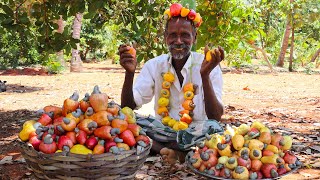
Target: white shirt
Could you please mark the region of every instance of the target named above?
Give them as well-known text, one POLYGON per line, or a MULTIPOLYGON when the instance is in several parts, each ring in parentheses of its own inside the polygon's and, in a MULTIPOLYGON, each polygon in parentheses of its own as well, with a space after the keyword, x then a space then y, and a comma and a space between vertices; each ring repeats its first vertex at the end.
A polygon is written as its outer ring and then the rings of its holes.
MULTIPOLYGON (((165 73, 169 71, 174 74, 175 78, 174 82, 170 88, 170 106, 169 115, 176 120, 180 119, 179 115, 179 111, 184 109, 181 104, 184 100, 183 86, 190 81, 194 84, 198 85, 198 88, 193 99, 194 104, 196 105, 193 111, 194 115, 192 124, 202 125, 204 121, 208 119, 206 115, 205 108, 204 95, 202 85, 202 81, 200 73, 201 64, 204 59, 204 55, 194 52, 192 52, 180 73, 184 76, 182 87, 180 84, 179 80, 172 64, 172 60, 170 55, 166 54, 161 55, 150 60, 145 63, 140 73, 136 79, 133 86, 133 91, 134 99, 138 109, 144 104, 149 103, 152 99, 154 95, 155 97, 154 109, 157 113, 158 105, 157 101, 160 97, 160 92, 162 88, 162 84, 163 80, 161 73, 165 73)), ((223 86, 222 73, 219 65, 212 70, 210 74, 211 83, 214 90, 216 97, 222 105, 222 84, 223 86)), ((162 117, 155 112, 156 119, 161 121, 162 117)))

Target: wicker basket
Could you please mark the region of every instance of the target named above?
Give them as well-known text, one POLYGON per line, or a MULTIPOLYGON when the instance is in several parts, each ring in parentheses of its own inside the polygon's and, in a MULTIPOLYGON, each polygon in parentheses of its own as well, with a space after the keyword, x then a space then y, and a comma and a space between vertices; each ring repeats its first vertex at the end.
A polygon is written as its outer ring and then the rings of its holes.
POLYGON ((24 142, 19 141, 20 146, 22 149, 22 155, 25 159, 29 169, 33 171, 36 177, 40 179, 74 179, 78 180, 83 179, 134 179, 136 173, 143 165, 150 151, 152 145, 152 141, 143 151, 138 154, 136 149, 121 152, 121 153, 116 155, 111 153, 106 153, 98 155, 91 155, 93 154, 84 155, 69 153, 67 155, 63 155, 63 153, 45 154, 37 151, 30 145, 24 142))
MULTIPOLYGON (((192 157, 193 152, 191 149, 190 153, 189 151, 185 158, 185 162, 187 162, 187 167, 189 168, 195 173, 204 177, 208 178, 208 179, 225 180, 234 180, 236 179, 231 179, 220 177, 219 177, 202 172, 201 172, 197 169, 193 167, 190 161, 191 156, 192 157)), ((301 166, 297 166, 297 167, 291 170, 291 171, 279 176, 275 178, 265 178, 261 180, 274 180, 279 179, 298 170, 298 169, 302 167, 301 166)))

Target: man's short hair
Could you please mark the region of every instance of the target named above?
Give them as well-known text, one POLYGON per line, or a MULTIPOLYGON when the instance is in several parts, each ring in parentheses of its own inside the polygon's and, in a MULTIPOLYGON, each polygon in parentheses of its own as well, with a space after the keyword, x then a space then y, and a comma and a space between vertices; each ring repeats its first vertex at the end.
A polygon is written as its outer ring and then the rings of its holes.
POLYGON ((173 20, 174 19, 178 19, 179 18, 184 19, 190 22, 190 23, 192 27, 193 35, 196 35, 196 32, 197 30, 193 21, 185 17, 177 16, 173 17, 170 18, 170 19, 166 21, 165 28, 165 32, 163 33, 167 33, 168 25, 169 21, 173 20))

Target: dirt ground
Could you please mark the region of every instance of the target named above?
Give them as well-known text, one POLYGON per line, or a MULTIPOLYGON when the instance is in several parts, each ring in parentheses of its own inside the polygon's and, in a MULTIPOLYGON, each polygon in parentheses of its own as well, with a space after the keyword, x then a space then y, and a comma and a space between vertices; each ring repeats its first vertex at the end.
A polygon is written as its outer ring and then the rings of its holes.
MULTIPOLYGON (((223 123, 238 122, 245 123, 258 120, 265 123, 275 131, 290 134, 294 139, 293 149, 295 153, 304 164, 303 168, 281 179, 313 179, 320 178, 320 88, 320 74, 308 75, 304 73, 258 73, 244 73, 233 71, 224 71, 224 91, 223 100, 225 107, 225 114, 223 118, 223 123)), ((0 179, 34 179, 32 172, 28 170, 25 162, 20 154, 20 150, 15 141, 21 126, 24 121, 34 117, 35 112, 47 105, 56 105, 61 106, 65 98, 69 97, 75 91, 79 91, 81 99, 86 92, 90 93, 95 85, 99 85, 102 92, 106 92, 115 101, 120 103, 120 94, 125 73, 119 65, 113 65, 107 62, 91 64, 84 64, 84 71, 80 73, 65 72, 59 75, 47 75, 42 72, 32 76, 29 70, 26 75, 5 74, 0 70, 0 80, 7 80, 7 91, 0 94, 0 179)), ((197 179, 201 178, 183 166, 178 166, 168 171, 169 166, 164 165, 160 159, 146 163, 137 175, 135 179, 197 179)), ((140 112, 147 114, 152 112, 152 104, 147 104, 140 112)))

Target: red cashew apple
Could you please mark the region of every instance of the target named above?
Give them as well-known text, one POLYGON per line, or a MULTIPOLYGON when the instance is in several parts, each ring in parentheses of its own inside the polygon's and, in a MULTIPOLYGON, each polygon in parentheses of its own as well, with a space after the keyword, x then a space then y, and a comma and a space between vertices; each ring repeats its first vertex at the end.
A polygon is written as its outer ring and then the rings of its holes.
POLYGON ((46 126, 52 123, 53 119, 52 121, 53 116, 53 112, 49 112, 47 113, 43 113, 39 119, 38 118, 38 122, 42 124, 44 126, 46 126))
POLYGON ((119 137, 124 140, 122 141, 132 147, 133 146, 137 145, 136 144, 136 141, 134 136, 132 132, 130 130, 126 130, 120 134, 119 137))
POLYGON ((79 106, 79 101, 78 103, 79 96, 78 92, 74 92, 73 95, 66 99, 64 101, 62 109, 62 115, 65 116, 69 113, 75 111, 79 106))
POLYGON ((74 145, 72 141, 68 136, 64 135, 62 136, 60 136, 58 142, 58 149, 69 152, 73 145, 74 145))
POLYGON ((76 135, 76 139, 79 144, 84 145, 87 139, 87 133, 84 131, 77 128, 75 129, 76 135))
POLYGON ((177 3, 173 3, 170 7, 170 12, 171 16, 179 16, 181 12, 182 6, 181 4, 177 3))
POLYGON ((114 141, 108 141, 106 142, 105 143, 105 152, 109 152, 110 148, 114 146, 118 146, 117 145, 114 141))
POLYGON ((39 148, 40 151, 47 154, 51 154, 55 153, 55 152, 57 149, 57 145, 55 141, 54 142, 50 134, 47 134, 44 138, 42 142, 40 143, 39 148))
POLYGON ((89 103, 90 101, 91 106, 94 110, 96 112, 103 111, 107 110, 108 106, 108 95, 104 93, 101 93, 98 86, 96 85, 94 88, 92 93, 89 98, 89 103))
POLYGON ((196 12, 192 9, 191 9, 188 15, 188 19, 193 20, 194 20, 196 16, 196 12))
POLYGON ((86 93, 85 96, 79 103, 80 108, 82 112, 86 112, 87 108, 90 107, 89 97, 90 97, 89 93, 86 93))
POLYGON ((92 150, 98 143, 98 141, 96 137, 92 136, 87 139, 85 145, 86 143, 87 148, 88 148, 92 150))

